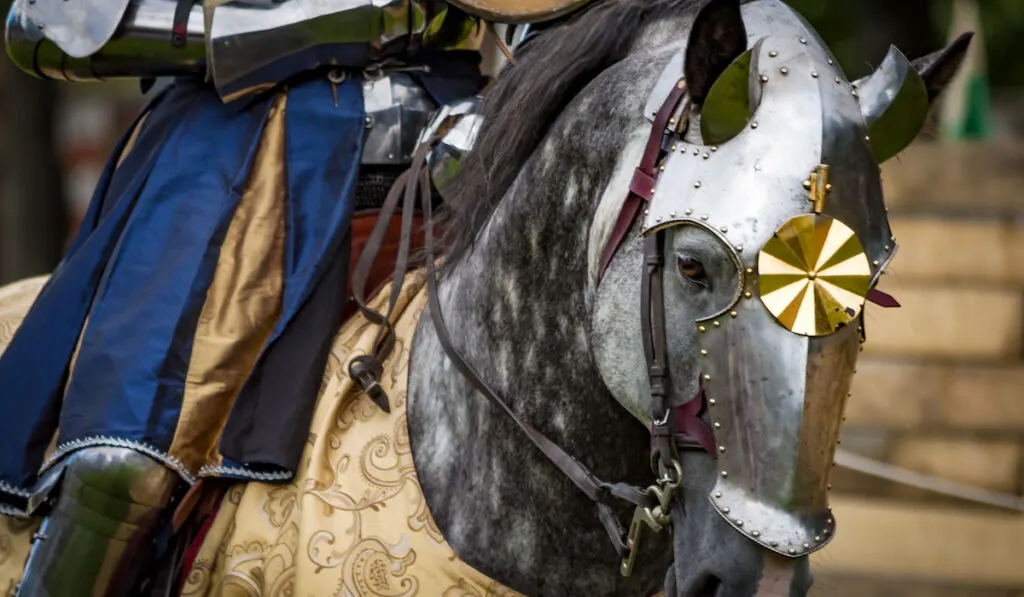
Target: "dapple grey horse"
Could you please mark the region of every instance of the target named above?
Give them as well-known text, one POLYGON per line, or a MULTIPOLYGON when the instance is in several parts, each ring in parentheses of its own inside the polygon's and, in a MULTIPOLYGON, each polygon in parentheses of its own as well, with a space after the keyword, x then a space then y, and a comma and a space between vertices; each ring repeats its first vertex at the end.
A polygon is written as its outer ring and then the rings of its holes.
MULTIPOLYGON (((445 265, 439 281, 439 303, 452 341, 485 381, 517 414, 602 478, 649 486, 652 400, 642 335, 640 282, 644 264, 644 217, 637 218, 604 272, 601 264, 653 128, 648 103, 667 69, 686 49, 680 72, 688 88, 688 128, 679 132, 679 143, 692 145, 697 162, 720 148, 702 137, 701 113, 712 113, 715 82, 738 70, 767 95, 776 77, 813 77, 841 89, 860 110, 850 151, 860 156, 876 151, 852 173, 870 200, 844 195, 839 177, 833 203, 863 236, 889 235, 884 213, 861 213, 882 206, 878 164, 909 143, 919 131, 927 107, 954 75, 968 47, 968 37, 911 65, 896 51, 873 77, 852 86, 831 58, 814 72, 748 62, 751 48, 767 60, 772 36, 801 30, 800 44, 822 43, 795 13, 776 22, 785 7, 779 1, 604 0, 529 39, 487 95, 484 126, 464 166, 449 215, 445 265), (898 106, 900 85, 910 80, 924 103, 913 110, 898 106)), ((409 396, 409 425, 416 466, 429 506, 443 534, 461 558, 498 581, 527 595, 648 595, 664 587, 668 596, 806 595, 812 582, 807 553, 780 553, 716 509, 710 495, 722 473, 711 455, 694 449, 681 453, 682 487, 672 504, 672 530, 645 534, 632 576, 626 577, 588 498, 446 359, 435 325, 424 315, 413 346, 409 396)), ((734 301, 743 268, 723 234, 697 223, 664 229, 664 317, 673 407, 699 396, 701 363, 698 320, 734 301)), ((816 124, 808 129, 765 120, 763 128, 787 131, 778 148, 820 146, 829 119, 816 95, 803 116, 816 124)), ((816 372, 848 389, 860 333, 837 334, 847 366, 816 372)), ((734 195, 713 198, 742 225, 771 221, 734 195)), ((811 385, 801 400, 826 404, 836 419, 819 440, 835 447, 843 400, 815 393, 811 385)), ((708 160, 723 179, 739 175, 737 162, 708 160)), ((758 382, 770 387, 792 371, 760 370, 758 382)), ((749 131, 756 99, 751 91, 751 111, 745 111, 738 126, 749 131)), ((672 186, 657 188, 658 197, 689 192, 672 186)), ((737 457, 753 462, 760 458, 754 447, 737 457)), ((790 344, 766 347, 787 358, 790 344)), ((800 425, 800 410, 788 415, 787 425, 800 425)), ((798 179, 789 195, 808 194, 798 179)), ((749 396, 731 394, 728 399, 742 405, 749 396)), ((804 95, 788 95, 781 102, 800 102, 804 95)), ((872 285, 885 264, 874 263, 872 285)), ((741 141, 723 139, 722 152, 741 141)), ((713 420, 705 408, 700 417, 709 427, 713 420)), ((629 504, 617 511, 628 522, 629 504)))

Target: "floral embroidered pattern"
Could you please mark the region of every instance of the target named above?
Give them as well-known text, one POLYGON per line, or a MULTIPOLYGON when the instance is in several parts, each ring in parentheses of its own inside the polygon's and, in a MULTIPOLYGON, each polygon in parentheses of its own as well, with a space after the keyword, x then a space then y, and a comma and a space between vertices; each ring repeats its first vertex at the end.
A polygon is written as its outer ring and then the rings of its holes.
MULTIPOLYGON (((336 595, 343 597, 515 597, 519 595, 490 580, 457 558, 433 520, 417 478, 410 447, 406 414, 406 395, 410 341, 427 300, 423 273, 408 276, 393 318, 398 341, 380 382, 392 400, 392 413, 384 413, 348 378, 347 361, 370 350, 377 330, 359 315, 350 320, 338 334, 324 374, 320 396, 300 465, 292 482, 286 485, 251 483, 234 487, 223 502, 187 580, 183 595, 194 597, 228 594, 271 596, 336 595)), ((391 291, 387 287, 371 303, 374 308, 383 309, 391 291)))
MULTIPOLYGON (((291 484, 273 485, 256 482, 240 483, 228 491, 181 592, 188 597, 231 595, 290 597, 298 595, 337 595, 343 597, 517 597, 516 593, 490 580, 457 558, 431 516, 416 475, 409 440, 406 413, 406 395, 410 341, 426 301, 424 274, 409 275, 395 311, 394 327, 399 338, 381 382, 393 402, 390 415, 377 408, 348 377, 347 361, 370 350, 377 330, 359 315, 353 318, 339 332, 325 370, 319 400, 299 468, 291 484)), ((39 522, 0 516, 0 596, 13 595, 29 552, 31 538, 39 522)), ((46 279, 42 278, 0 289, 0 353, 12 335, 46 279)), ((391 290, 386 288, 372 301, 375 308, 382 309, 391 290)), ((58 447, 53 460, 76 446, 58 447)), ((240 471, 255 480, 277 480, 259 478, 252 471, 240 471)), ((97 444, 114 442, 108 438, 92 438, 97 444)))

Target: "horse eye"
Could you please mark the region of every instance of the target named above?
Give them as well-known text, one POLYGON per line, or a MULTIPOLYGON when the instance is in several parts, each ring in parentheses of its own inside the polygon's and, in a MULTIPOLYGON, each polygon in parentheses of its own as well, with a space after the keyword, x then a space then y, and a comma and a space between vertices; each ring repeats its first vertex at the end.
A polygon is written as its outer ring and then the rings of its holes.
POLYGON ((680 256, 678 262, 680 271, 684 277, 698 284, 705 285, 706 279, 706 273, 703 265, 698 261, 691 258, 680 256))

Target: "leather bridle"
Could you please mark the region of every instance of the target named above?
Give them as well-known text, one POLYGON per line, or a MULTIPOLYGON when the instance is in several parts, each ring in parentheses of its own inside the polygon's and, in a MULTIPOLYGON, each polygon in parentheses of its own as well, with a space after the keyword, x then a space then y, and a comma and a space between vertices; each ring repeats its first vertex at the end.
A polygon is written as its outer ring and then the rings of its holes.
MULTIPOLYGON (((622 562, 621 571, 626 577, 632 572, 644 525, 657 532, 670 524, 670 505, 681 484, 682 471, 677 453, 681 450, 704 450, 714 458, 716 453, 713 433, 701 418, 707 404, 702 383, 696 395, 682 405, 669 407, 670 386, 664 308, 663 267, 664 230, 653 233, 644 240, 644 262, 641 291, 641 315, 644 347, 652 400, 651 463, 657 482, 646 488, 604 481, 559 446, 515 414, 506 401, 484 381, 451 340, 443 316, 437 286, 430 178, 424 163, 431 144, 426 142, 416 153, 410 170, 400 177, 386 199, 376 225, 357 264, 353 279, 353 297, 364 316, 381 327, 372 353, 350 361, 349 373, 382 409, 389 410, 388 399, 378 382, 385 360, 395 345, 390 319, 408 267, 413 208, 418 193, 426 229, 425 242, 428 292, 431 318, 443 350, 459 372, 500 411, 507 415, 537 448, 595 504, 598 516, 622 562), (366 306, 366 277, 376 257, 400 196, 404 196, 402 236, 387 313, 382 315, 366 306), (624 531, 612 508, 615 499, 636 507, 628 534, 624 531)), ((686 97, 686 83, 681 78, 655 117, 650 138, 630 186, 630 190, 600 264, 602 275, 643 207, 653 195, 659 171, 676 113, 686 97)))

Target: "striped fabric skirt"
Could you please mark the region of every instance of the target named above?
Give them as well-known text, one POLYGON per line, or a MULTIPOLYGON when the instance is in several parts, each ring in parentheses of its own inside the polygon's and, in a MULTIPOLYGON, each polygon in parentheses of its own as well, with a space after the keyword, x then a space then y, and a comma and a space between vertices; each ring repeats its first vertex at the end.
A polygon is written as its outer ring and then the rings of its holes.
MULTIPOLYGON (((106 445, 129 447, 161 461, 190 483, 204 476, 286 483, 295 474, 333 339, 341 323, 347 294, 354 201, 366 124, 361 77, 353 76, 335 86, 322 74, 291 82, 265 94, 225 104, 207 83, 179 80, 156 95, 118 145, 105 170, 84 221, 66 257, 45 284, 0 361, 0 514, 31 514, 42 501, 50 476, 59 474, 63 456, 83 447, 106 445)), ((473 52, 456 75, 442 75, 439 67, 421 83, 441 104, 480 90, 479 56, 473 52)), ((459 62, 446 54, 444 65, 459 62)))

